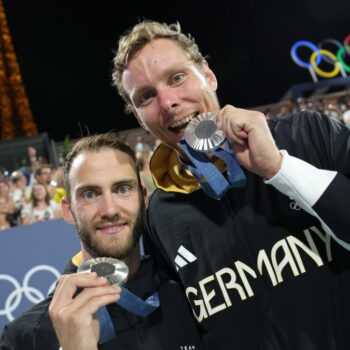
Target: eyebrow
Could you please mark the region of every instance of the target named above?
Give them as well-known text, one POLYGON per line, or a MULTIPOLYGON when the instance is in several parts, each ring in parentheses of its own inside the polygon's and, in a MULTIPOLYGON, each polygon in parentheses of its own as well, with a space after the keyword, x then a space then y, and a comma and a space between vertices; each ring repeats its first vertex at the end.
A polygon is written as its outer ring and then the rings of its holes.
MULTIPOLYGON (((122 179, 115 182, 113 182, 112 187, 118 187, 124 185, 128 185, 132 187, 136 187, 138 183, 137 180, 131 179, 122 179)), ((96 190, 101 189, 101 186, 100 185, 92 184, 86 184, 79 187, 77 187, 75 192, 77 193, 81 193, 88 190, 96 190)))

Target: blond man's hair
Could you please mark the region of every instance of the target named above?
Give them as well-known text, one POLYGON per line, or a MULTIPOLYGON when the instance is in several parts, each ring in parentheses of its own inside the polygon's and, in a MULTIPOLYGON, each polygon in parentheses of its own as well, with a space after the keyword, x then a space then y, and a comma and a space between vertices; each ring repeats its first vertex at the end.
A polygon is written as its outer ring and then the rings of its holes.
POLYGON ((132 103, 122 84, 122 74, 135 54, 146 45, 156 39, 164 38, 173 40, 175 42, 180 46, 193 62, 201 68, 205 60, 193 38, 190 34, 184 34, 182 31, 179 23, 169 24, 153 21, 145 20, 136 25, 130 30, 120 37, 116 54, 113 60, 114 68, 112 75, 113 83, 117 88, 118 92, 126 103, 126 112, 132 112, 132 103))

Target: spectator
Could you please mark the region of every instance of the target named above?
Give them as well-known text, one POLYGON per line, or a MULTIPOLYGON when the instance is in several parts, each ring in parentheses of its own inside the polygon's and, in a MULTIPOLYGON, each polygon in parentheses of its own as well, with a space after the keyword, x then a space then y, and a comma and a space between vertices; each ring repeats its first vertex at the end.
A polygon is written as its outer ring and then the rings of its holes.
POLYGON ((61 217, 61 211, 59 205, 55 201, 51 200, 48 192, 46 188, 43 184, 37 183, 33 185, 32 191, 31 202, 25 206, 22 210, 22 224, 29 224, 42 221, 45 221, 61 217))
POLYGON ((10 224, 9 216, 7 212, 7 202, 5 198, 4 197, 0 197, 0 230, 3 230, 11 227, 11 222, 10 224))
POLYGON ((1 206, 1 210, 2 214, 6 216, 10 223, 12 223, 12 218, 15 212, 15 204, 12 198, 11 187, 9 183, 5 180, 0 181, 0 190, 1 206))
POLYGON ((12 171, 10 178, 11 178, 12 194, 12 198, 14 202, 17 209, 22 207, 25 202, 29 199, 30 193, 31 191, 29 186, 27 186, 27 181, 26 177, 21 171, 17 170, 13 172, 12 171))
POLYGON ((60 204, 62 199, 65 195, 65 193, 64 188, 60 187, 57 186, 57 181, 53 180, 52 176, 53 172, 51 166, 48 164, 43 164, 38 167, 35 172, 35 179, 38 183, 43 184, 46 188, 49 194, 51 199, 52 199, 58 204, 60 204))

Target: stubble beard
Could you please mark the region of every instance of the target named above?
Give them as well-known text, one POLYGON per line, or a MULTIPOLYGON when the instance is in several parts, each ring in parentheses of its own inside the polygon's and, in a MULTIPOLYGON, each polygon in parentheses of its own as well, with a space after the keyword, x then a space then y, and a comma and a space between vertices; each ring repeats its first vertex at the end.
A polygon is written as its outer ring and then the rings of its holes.
MULTIPOLYGON (((142 230, 142 218, 143 212, 143 202, 133 224, 128 220, 130 231, 124 242, 120 241, 118 234, 114 237, 111 236, 107 247, 106 240, 101 244, 100 240, 97 236, 95 231, 92 226, 85 223, 80 224, 75 220, 79 237, 90 256, 94 258, 99 257, 108 257, 123 260, 129 256, 139 242, 142 230)), ((106 221, 112 222, 117 220, 115 219, 111 219, 106 221)))

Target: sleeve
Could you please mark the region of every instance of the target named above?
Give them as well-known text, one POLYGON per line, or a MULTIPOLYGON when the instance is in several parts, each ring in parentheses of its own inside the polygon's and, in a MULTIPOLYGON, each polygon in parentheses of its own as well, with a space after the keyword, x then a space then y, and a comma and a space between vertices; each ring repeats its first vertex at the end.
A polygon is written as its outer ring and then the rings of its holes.
MULTIPOLYGON (((0 342, 0 349, 3 350, 19 350, 21 349, 17 344, 18 337, 14 332, 12 328, 7 325, 6 325, 1 335, 0 342)), ((30 349, 31 347, 29 346, 25 349, 30 349)))
POLYGON ((281 192, 291 198, 307 212, 317 218, 326 232, 332 236, 345 249, 350 250, 350 235, 349 231, 350 223, 350 216, 348 210, 350 204, 350 130, 320 114, 304 114, 304 121, 293 124, 291 131, 292 135, 300 136, 300 143, 308 147, 303 151, 311 153, 307 162, 296 156, 290 156, 287 151, 282 151, 283 159, 280 171, 272 178, 265 182, 273 186, 281 192), (318 164, 313 166, 312 160, 318 164), (300 133, 294 129, 300 128, 300 133))

